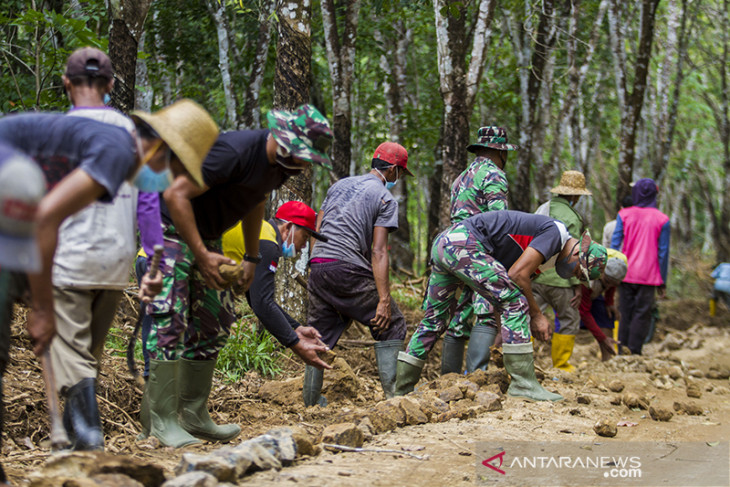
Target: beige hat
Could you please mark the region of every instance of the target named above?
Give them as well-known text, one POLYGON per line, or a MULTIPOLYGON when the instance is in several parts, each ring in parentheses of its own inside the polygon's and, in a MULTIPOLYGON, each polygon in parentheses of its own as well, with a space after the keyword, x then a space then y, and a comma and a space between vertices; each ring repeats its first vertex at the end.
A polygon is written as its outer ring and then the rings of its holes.
POLYGON ((208 152, 217 139, 219 132, 217 125, 205 109, 190 99, 182 99, 154 113, 135 111, 131 112, 132 119, 136 122, 140 120, 149 125, 171 149, 177 156, 199 186, 204 185, 201 169, 202 164, 208 152))
POLYGON ((559 185, 551 189, 549 192, 560 195, 593 195, 590 191, 586 189, 586 185, 585 176, 579 171, 568 170, 562 173, 559 185))

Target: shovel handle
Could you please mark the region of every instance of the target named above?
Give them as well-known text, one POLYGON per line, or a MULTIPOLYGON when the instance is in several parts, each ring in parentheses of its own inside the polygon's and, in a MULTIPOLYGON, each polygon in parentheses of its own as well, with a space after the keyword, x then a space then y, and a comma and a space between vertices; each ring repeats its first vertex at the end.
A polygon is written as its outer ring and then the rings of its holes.
POLYGON ((56 388, 55 377, 50 356, 50 351, 47 347, 40 358, 42 367, 51 424, 51 428, 50 437, 52 450, 58 450, 67 447, 70 443, 61 419, 59 404, 59 400, 56 388))
POLYGON ((159 266, 164 249, 164 247, 158 244, 154 246, 154 253, 152 257, 148 271, 151 279, 155 278, 159 269, 159 266))

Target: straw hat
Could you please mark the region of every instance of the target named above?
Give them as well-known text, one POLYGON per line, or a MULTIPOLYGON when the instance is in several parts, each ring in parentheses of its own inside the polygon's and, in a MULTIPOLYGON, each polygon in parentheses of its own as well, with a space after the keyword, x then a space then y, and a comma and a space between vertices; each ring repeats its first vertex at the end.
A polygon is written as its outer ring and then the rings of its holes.
POLYGON ((560 195, 593 195, 590 191, 586 189, 586 185, 585 176, 579 171, 568 170, 562 173, 559 185, 551 189, 549 192, 560 195))
POLYGON ((149 125, 171 149, 177 156, 199 186, 204 185, 201 169, 202 164, 208 152, 217 139, 219 132, 218 127, 206 110, 190 99, 182 99, 154 113, 150 113, 139 111, 133 111, 130 115, 135 122, 142 121, 149 125))

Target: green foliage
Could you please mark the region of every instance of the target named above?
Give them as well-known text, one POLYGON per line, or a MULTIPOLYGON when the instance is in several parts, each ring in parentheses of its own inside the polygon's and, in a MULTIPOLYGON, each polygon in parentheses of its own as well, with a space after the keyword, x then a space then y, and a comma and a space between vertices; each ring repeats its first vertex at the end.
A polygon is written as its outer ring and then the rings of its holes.
POLYGON ((278 354, 276 341, 269 333, 256 331, 253 316, 248 316, 233 324, 231 334, 225 347, 221 350, 216 367, 228 382, 238 382, 248 370, 255 370, 263 376, 272 378, 279 374, 282 370, 276 359, 278 354))

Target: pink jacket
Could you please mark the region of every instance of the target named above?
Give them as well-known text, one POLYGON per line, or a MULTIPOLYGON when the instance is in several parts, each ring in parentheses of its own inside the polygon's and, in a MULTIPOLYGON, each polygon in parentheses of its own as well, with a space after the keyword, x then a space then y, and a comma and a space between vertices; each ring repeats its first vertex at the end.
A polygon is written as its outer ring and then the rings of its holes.
POLYGON ((624 283, 660 286, 666 283, 668 264, 669 232, 669 217, 656 208, 632 206, 619 211, 616 228, 612 240, 612 247, 623 252, 628 257, 628 269, 624 283))

